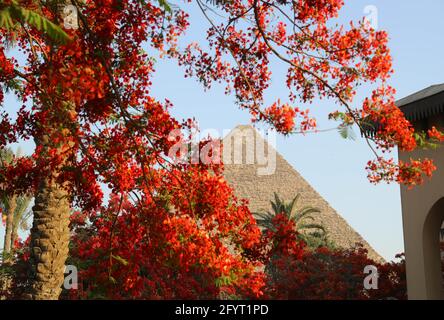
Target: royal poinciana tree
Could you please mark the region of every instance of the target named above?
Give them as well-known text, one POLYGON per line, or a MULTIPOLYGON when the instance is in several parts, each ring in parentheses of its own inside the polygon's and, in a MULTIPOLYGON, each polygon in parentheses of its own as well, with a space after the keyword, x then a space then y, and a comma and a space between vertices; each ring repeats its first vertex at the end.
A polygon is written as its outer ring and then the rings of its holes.
MULTIPOLYGON (((344 126, 378 124, 376 132, 369 142, 377 157, 368 164, 370 181, 396 181, 412 185, 421 183, 424 175, 430 176, 435 167, 430 159, 414 159, 409 163, 397 163, 379 154, 396 146, 404 150, 414 150, 424 134, 415 133, 394 103, 394 91, 388 84, 392 66, 386 32, 374 30, 363 21, 334 29, 329 22, 337 16, 343 4, 342 0, 245 1, 237 0, 206 3, 199 0, 180 2, 174 7, 162 1, 111 0, 81 1, 27 1, 1 1, 2 19, 0 57, 0 80, 2 87, 12 89, 22 106, 14 116, 9 106, 4 104, 0 128, 0 147, 22 140, 35 140, 36 148, 32 156, 15 158, 0 174, 0 184, 5 192, 15 194, 32 192, 35 196, 34 219, 30 243, 31 287, 26 297, 34 299, 58 299, 68 252, 70 214, 74 208, 80 209, 93 226, 92 234, 76 242, 76 256, 100 261, 84 269, 110 284, 104 288, 118 297, 185 297, 202 296, 198 291, 205 287, 205 297, 237 294, 241 288, 248 288, 247 296, 260 296, 264 278, 256 271, 257 263, 246 253, 261 236, 246 205, 235 198, 221 175, 222 168, 211 151, 205 164, 179 164, 172 162, 170 149, 179 142, 187 143, 186 135, 172 138, 171 132, 179 130, 184 132, 192 126, 191 122, 179 122, 169 115, 170 102, 161 103, 151 96, 151 81, 154 71, 152 56, 159 55, 177 60, 187 76, 196 78, 209 88, 214 81, 227 82, 227 94, 233 92, 241 108, 250 111, 253 121, 266 122, 284 134, 316 130, 316 122, 302 106, 316 98, 331 98, 333 107, 325 112, 344 126), (288 101, 264 105, 264 95, 271 82, 270 59, 279 59, 287 69, 288 101), (189 27, 187 11, 193 4, 202 12, 202 25, 208 25, 206 44, 193 43, 179 47, 177 41, 189 27), (64 24, 63 9, 68 4, 77 9, 78 27, 73 29, 64 24), (371 83, 376 88, 362 104, 353 100, 359 84, 371 83), (6 53, 8 46, 25 57, 21 63, 6 53), (103 203, 104 188, 111 190, 112 195, 109 206, 103 203), (57 25, 65 31, 62 35, 54 31, 57 25)), ((434 130, 428 133, 435 140, 442 140, 442 134, 434 130)))

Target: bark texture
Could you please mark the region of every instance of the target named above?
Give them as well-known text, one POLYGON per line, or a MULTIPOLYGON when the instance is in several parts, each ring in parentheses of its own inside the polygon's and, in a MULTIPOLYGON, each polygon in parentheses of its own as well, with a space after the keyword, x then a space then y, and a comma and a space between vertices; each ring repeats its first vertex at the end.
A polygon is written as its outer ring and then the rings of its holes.
POLYGON ((34 278, 29 298, 35 300, 55 300, 59 297, 64 279, 65 263, 68 256, 69 244, 69 227, 70 205, 69 197, 66 190, 55 182, 48 179, 42 181, 35 198, 35 204, 33 208, 34 217, 33 224, 31 231, 31 257, 34 268, 34 278))
POLYGON ((4 252, 3 250, 4 258, 4 263, 7 263, 9 259, 9 256, 11 252, 12 244, 12 235, 13 229, 14 213, 16 209, 16 196, 12 196, 8 201, 7 212, 6 225, 4 241, 4 252))

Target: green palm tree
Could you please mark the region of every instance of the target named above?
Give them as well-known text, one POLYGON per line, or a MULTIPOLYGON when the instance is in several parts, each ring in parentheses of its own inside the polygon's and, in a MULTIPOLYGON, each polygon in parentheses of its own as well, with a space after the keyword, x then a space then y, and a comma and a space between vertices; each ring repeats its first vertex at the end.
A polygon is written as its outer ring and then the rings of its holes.
MULTIPOLYGON (((0 206, 2 213, 2 221, 4 217, 5 223, 5 232, 3 252, 3 263, 9 262, 9 258, 11 243, 10 244, 11 236, 13 219, 13 215, 9 214, 11 211, 15 211, 14 205, 15 203, 15 197, 8 197, 6 193, 2 191, 0 194, 0 206)), ((13 161, 14 155, 11 149, 0 149, 0 162, 1 168, 9 164, 13 161)))
POLYGON ((316 248, 320 246, 334 246, 327 238, 327 233, 324 227, 320 224, 316 223, 313 215, 321 212, 319 209, 311 206, 305 206, 298 208, 298 205, 301 195, 297 194, 293 200, 289 202, 282 200, 277 193, 274 193, 274 201, 270 201, 271 203, 272 210, 253 213, 259 226, 269 230, 274 230, 273 219, 279 214, 284 214, 289 220, 294 222, 296 230, 299 232, 298 237, 305 242, 306 242, 309 248, 316 248))
MULTIPOLYGON (((5 217, 6 223, 3 252, 3 262, 8 262, 13 252, 13 247, 14 243, 17 238, 18 230, 20 229, 25 230, 29 229, 27 223, 31 215, 30 206, 32 199, 32 197, 28 195, 18 195, 1 192, 0 203, 0 208, 2 209, 2 213, 5 217)), ((0 150, 0 166, 6 165, 12 162, 15 156, 16 156, 10 148, 0 150)), ((20 156, 20 150, 17 151, 17 156, 20 156)))
POLYGON ((18 230, 24 231, 28 231, 31 227, 29 223, 32 219, 32 213, 31 206, 33 197, 29 195, 20 195, 17 199, 16 209, 14 213, 12 230, 11 237, 11 242, 13 246, 18 236, 18 230))

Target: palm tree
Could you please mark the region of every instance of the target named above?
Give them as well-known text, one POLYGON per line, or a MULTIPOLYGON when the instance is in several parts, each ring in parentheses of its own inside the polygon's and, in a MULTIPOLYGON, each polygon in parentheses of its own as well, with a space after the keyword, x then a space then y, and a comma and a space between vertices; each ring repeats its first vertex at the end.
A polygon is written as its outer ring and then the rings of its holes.
MULTIPOLYGON (((6 218, 6 225, 4 241, 3 256, 3 263, 10 263, 10 258, 13 253, 13 247, 18 233, 18 229, 27 230, 27 222, 31 214, 29 209, 32 198, 28 195, 23 195, 9 194, 2 192, 0 200, 0 208, 2 209, 2 213, 6 218)), ((3 166, 12 162, 15 156, 20 156, 20 150, 17 151, 17 155, 14 155, 13 151, 9 148, 0 150, 0 166, 3 166)))
POLYGON ((13 226, 13 222, 14 214, 16 207, 16 196, 14 195, 10 197, 6 197, 1 201, 2 211, 6 218, 6 224, 4 241, 3 256, 3 263, 7 265, 10 261, 11 249, 12 245, 11 238, 13 226))
POLYGON ((6 228, 5 232, 3 253, 4 255, 4 261, 7 261, 6 256, 12 255, 14 250, 14 244, 17 238, 19 229, 25 231, 29 229, 28 222, 31 215, 30 206, 32 199, 29 195, 10 195, 12 196, 6 197, 0 202, 0 206, 4 215, 6 216, 6 228))
POLYGON ((311 206, 305 206, 297 209, 301 195, 297 194, 293 200, 287 203, 281 199, 277 193, 274 193, 274 201, 270 201, 271 203, 272 211, 263 211, 254 213, 259 226, 269 230, 274 230, 273 219, 279 214, 284 214, 289 220, 294 222, 296 230, 299 232, 298 237, 306 243, 308 247, 314 249, 323 246, 334 246, 331 242, 327 240, 327 233, 324 227, 320 224, 314 222, 313 214, 320 213, 320 210, 311 206))
POLYGON ((33 197, 29 195, 22 195, 17 198, 17 202, 16 209, 14 213, 13 224, 11 236, 11 240, 12 246, 17 239, 19 230, 28 231, 30 228, 29 222, 32 218, 32 211, 30 207, 33 197))
MULTIPOLYGON (((13 212, 15 211, 16 197, 15 195, 9 195, 2 191, 0 197, 0 208, 2 209, 2 213, 6 218, 6 224, 4 241, 3 256, 3 264, 9 263, 10 252, 11 246, 11 239, 13 220, 13 212)), ((11 149, 7 148, 8 149, 0 149, 0 166, 3 167, 11 163, 14 158, 14 154, 11 149)))

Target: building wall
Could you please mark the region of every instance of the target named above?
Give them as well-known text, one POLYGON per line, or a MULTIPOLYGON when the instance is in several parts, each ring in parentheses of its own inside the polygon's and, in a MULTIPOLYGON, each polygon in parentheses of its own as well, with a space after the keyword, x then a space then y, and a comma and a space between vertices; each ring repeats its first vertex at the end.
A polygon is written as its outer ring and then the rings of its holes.
POLYGON ((407 161, 411 158, 432 158, 437 168, 431 180, 427 180, 423 185, 417 186, 410 190, 401 185, 401 194, 403 217, 404 238, 406 258, 407 277, 408 291, 409 299, 444 299, 443 280, 441 266, 441 257, 439 245, 440 241, 440 231, 444 216, 444 153, 442 148, 437 150, 417 150, 411 153, 399 152, 399 159, 403 161, 407 161))

